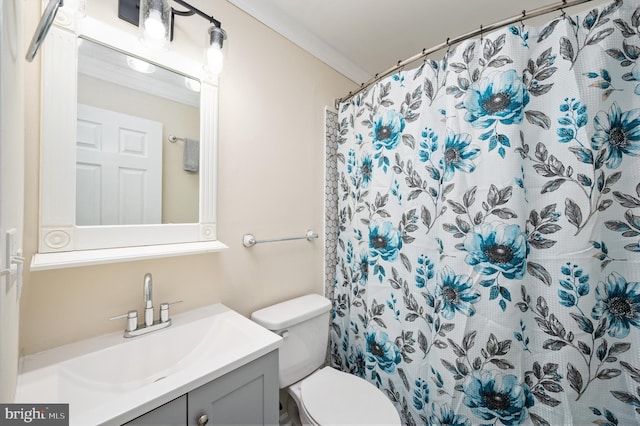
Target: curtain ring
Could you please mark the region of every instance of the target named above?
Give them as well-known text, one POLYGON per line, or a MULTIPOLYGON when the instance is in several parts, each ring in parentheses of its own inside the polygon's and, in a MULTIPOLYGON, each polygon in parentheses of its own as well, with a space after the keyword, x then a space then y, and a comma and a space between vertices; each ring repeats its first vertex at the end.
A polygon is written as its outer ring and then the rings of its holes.
POLYGON ((483 26, 481 23, 480 28, 480 41, 482 44, 483 40, 483 26))

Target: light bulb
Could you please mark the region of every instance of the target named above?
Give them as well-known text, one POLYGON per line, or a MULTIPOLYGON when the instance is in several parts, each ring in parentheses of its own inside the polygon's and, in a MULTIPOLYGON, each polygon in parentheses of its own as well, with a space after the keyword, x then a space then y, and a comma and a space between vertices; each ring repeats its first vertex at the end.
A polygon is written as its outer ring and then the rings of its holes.
POLYGON ((154 72, 156 68, 154 65, 140 59, 129 56, 127 56, 127 63, 129 67, 138 72, 146 74, 149 74, 154 72))
POLYGON ((190 90, 194 92, 200 92, 201 88, 201 86, 200 82, 191 78, 185 76, 185 86, 190 90))
POLYGON ((155 10, 151 10, 148 17, 144 22, 144 38, 152 47, 156 47, 163 48, 166 42, 165 37, 166 30, 163 24, 160 11, 155 10))
POLYGON ((163 24, 160 11, 156 10, 151 10, 147 18, 144 23, 145 29, 145 34, 147 38, 153 39, 157 39, 164 38, 165 32, 165 28, 163 24))
POLYGON ((208 72, 215 74, 219 74, 222 70, 224 63, 224 56, 222 50, 217 46, 211 46, 207 49, 206 56, 206 68, 208 72))

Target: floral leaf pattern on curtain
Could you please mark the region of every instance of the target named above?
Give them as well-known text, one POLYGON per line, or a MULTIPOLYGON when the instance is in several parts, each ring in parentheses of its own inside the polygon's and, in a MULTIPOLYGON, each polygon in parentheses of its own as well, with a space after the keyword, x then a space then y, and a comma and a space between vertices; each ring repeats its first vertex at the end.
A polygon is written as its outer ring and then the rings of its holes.
POLYGON ((371 381, 393 401, 405 424, 640 424, 640 185, 640 74, 635 70, 640 53, 640 3, 615 1, 577 16, 562 16, 541 27, 514 26, 465 42, 439 60, 427 59, 421 66, 392 75, 340 106, 338 146, 338 212, 339 232, 329 354, 333 366, 371 381))

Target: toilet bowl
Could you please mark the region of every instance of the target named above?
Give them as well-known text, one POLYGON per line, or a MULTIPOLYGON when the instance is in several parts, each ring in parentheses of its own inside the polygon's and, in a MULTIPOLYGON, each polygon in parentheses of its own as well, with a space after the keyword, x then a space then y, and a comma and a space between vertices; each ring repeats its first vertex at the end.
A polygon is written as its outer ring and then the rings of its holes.
POLYGON ((313 294, 296 298, 267 307, 255 312, 251 316, 252 320, 283 337, 283 343, 279 350, 279 380, 281 389, 285 389, 296 404, 302 424, 321 425, 349 424, 376 425, 400 425, 400 417, 395 407, 382 391, 369 382, 361 378, 327 366, 323 367, 329 334, 329 313, 331 305, 327 298, 313 294))

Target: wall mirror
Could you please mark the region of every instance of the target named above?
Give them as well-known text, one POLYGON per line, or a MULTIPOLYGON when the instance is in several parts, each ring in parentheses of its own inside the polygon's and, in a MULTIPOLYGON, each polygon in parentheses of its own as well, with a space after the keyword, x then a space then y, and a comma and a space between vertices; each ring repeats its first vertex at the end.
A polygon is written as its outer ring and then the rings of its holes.
POLYGON ((80 37, 78 43, 76 166, 76 226, 198 223, 199 132, 200 81, 90 40, 80 37))
POLYGON ((227 247, 217 240, 216 223, 217 79, 204 74, 201 59, 180 54, 177 48, 151 55, 137 40, 135 26, 128 31, 88 16, 79 18, 61 9, 42 47, 40 205, 39 250, 32 260, 31 271, 222 250, 227 247))

